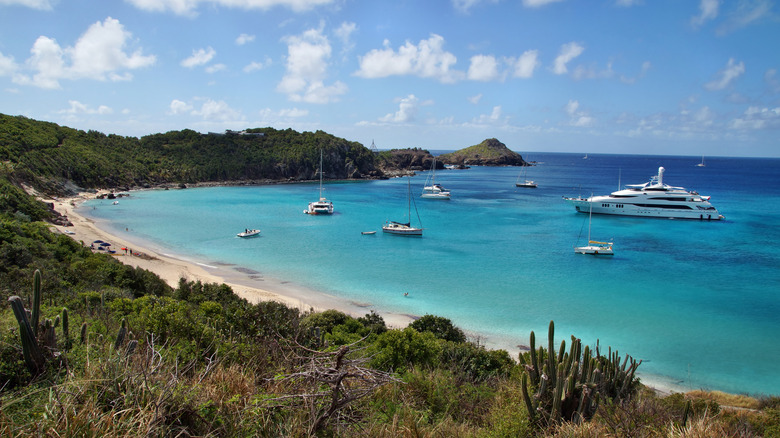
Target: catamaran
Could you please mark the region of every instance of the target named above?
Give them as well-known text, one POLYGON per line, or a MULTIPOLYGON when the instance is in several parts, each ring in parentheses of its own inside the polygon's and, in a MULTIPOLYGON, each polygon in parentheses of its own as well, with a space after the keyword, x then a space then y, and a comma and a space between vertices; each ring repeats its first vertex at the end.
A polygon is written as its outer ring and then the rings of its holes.
POLYGON ((437 199, 450 199, 451 195, 450 191, 435 182, 436 158, 434 157, 432 162, 431 171, 426 180, 421 196, 422 198, 437 199))
POLYGON ((325 198, 323 195, 323 154, 321 149, 320 165, 319 168, 320 177, 319 190, 319 200, 314 202, 310 202, 304 213, 312 215, 319 215, 332 214, 334 211, 333 203, 325 198))

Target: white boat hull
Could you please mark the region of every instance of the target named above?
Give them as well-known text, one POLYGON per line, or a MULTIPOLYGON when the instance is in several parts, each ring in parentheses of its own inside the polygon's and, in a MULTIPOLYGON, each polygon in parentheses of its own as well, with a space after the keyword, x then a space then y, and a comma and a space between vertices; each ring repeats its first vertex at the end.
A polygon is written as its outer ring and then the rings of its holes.
POLYGON ((603 246, 587 245, 589 246, 575 247, 574 249, 575 253, 595 255, 614 255, 613 251, 612 246, 603 246))
POLYGON ((383 232, 390 234, 406 236, 422 236, 423 232, 423 228, 417 228, 402 224, 391 222, 387 222, 382 228, 383 232))
POLYGON ((250 230, 237 234, 237 237, 244 238, 256 237, 260 234, 260 230, 250 230))
POLYGON ((707 220, 719 220, 723 218, 708 202, 707 205, 695 206, 695 209, 683 208, 655 207, 651 205, 638 205, 621 202, 613 198, 604 196, 600 197, 586 198, 563 198, 572 204, 578 212, 584 213, 588 214, 592 203, 592 214, 599 214, 662 218, 707 220))
POLYGON ((309 205, 307 210, 304 210, 304 213, 312 215, 328 215, 333 214, 334 210, 333 204, 329 202, 313 202, 309 204, 309 205))

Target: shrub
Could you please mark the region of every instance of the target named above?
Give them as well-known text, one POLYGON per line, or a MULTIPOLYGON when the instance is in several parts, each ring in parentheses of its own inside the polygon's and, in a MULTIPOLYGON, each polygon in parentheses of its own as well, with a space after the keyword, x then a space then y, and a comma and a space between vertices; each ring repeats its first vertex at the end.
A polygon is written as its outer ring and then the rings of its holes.
POLYGON ((454 326, 452 322, 446 318, 427 314, 420 318, 412 322, 409 326, 419 332, 429 332, 438 338, 441 339, 454 342, 466 342, 466 336, 462 330, 454 326))

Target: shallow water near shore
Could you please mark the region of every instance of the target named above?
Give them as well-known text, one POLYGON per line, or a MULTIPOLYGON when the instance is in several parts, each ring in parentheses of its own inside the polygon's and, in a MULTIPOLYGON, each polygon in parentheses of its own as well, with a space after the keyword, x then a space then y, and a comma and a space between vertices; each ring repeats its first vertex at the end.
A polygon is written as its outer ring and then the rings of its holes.
POLYGON ((556 321, 556 345, 574 335, 589 345, 609 346, 643 361, 639 369, 642 378, 684 390, 700 388, 752 394, 780 394, 780 349, 776 348, 780 324, 780 217, 773 211, 780 203, 780 159, 707 158, 707 168, 694 167, 701 158, 621 155, 589 155, 533 153, 525 158, 540 162, 526 174, 540 185, 538 189, 514 188, 520 168, 508 167, 437 171, 437 181, 452 191, 451 201, 418 198, 428 172, 412 176, 412 223, 416 224, 415 203, 425 231, 422 239, 383 235, 381 225, 387 220, 406 221, 407 179, 326 183, 325 195, 336 205, 333 216, 308 216, 302 210, 319 196, 317 183, 138 191, 114 205, 108 200, 87 201, 80 211, 91 218, 105 220, 113 233, 148 243, 156 250, 212 266, 232 264, 257 281, 266 276, 288 281, 381 311, 419 315, 432 314, 447 317, 488 346, 512 349, 527 344, 531 329, 545 345, 549 320, 556 321), (664 182, 712 196, 712 202, 726 218, 720 222, 593 216, 593 238, 614 240, 615 256, 606 259, 575 254, 572 246, 587 239, 587 215, 577 213, 561 196, 608 194, 622 184, 644 183, 661 165, 666 168, 664 182), (235 235, 247 228, 261 228, 261 236, 242 240, 235 235), (362 231, 377 231, 376 235, 361 235, 362 231))

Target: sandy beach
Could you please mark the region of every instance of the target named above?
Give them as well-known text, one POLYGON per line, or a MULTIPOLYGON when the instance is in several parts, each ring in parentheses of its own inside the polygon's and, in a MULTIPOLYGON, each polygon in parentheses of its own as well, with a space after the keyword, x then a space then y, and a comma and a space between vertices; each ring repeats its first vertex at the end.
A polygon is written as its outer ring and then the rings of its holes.
POLYGON ((379 309, 372 309, 369 303, 361 303, 349 302, 339 298, 286 281, 260 276, 248 269, 232 265, 223 265, 201 264, 152 250, 139 239, 134 241, 131 234, 119 237, 106 230, 99 222, 86 217, 77 211, 80 204, 95 197, 95 193, 83 193, 78 196, 70 198, 44 199, 45 202, 53 202, 55 210, 68 218, 72 226, 51 226, 54 231, 65 234, 88 247, 96 240, 108 241, 115 252, 114 257, 124 264, 145 269, 155 273, 172 287, 177 287, 180 279, 205 283, 223 283, 229 285, 237 295, 253 303, 270 300, 277 301, 302 311, 336 309, 357 318, 374 310, 382 316, 389 327, 402 329, 415 319, 412 315, 383 312, 379 309))

